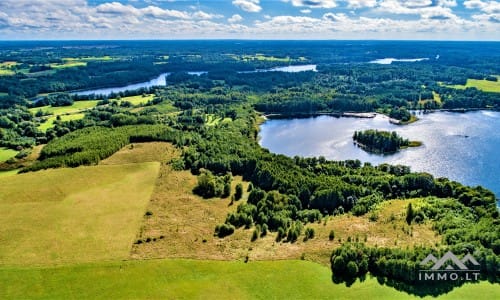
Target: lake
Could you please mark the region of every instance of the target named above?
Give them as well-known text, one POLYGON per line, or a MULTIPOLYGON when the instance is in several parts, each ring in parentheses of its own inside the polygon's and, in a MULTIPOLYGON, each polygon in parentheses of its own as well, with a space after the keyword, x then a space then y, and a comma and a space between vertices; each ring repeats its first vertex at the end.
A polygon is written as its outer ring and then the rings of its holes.
POLYGON ((250 73, 271 72, 283 72, 294 73, 299 72, 310 71, 317 72, 317 65, 311 64, 307 64, 309 65, 292 65, 280 67, 276 67, 267 69, 259 69, 251 71, 241 71, 237 73, 250 73))
POLYGON ((295 119, 271 119, 262 124, 260 129, 260 143, 262 147, 267 148, 272 152, 293 156, 297 155, 306 157, 323 156, 331 160, 357 159, 377 165, 381 163, 401 164, 410 166, 413 171, 421 171, 428 172, 438 177, 446 177, 468 185, 481 185, 490 189, 499 197, 500 193, 500 156, 497 149, 500 144, 500 112, 486 111, 478 111, 465 113, 437 112, 426 114, 418 114, 420 120, 412 124, 400 126, 389 123, 388 118, 382 115, 378 115, 374 118, 355 118, 323 116, 313 118, 295 119), (352 137, 354 131, 373 129, 395 131, 406 139, 423 141, 423 146, 416 148, 410 148, 391 155, 380 155, 367 153, 353 144, 352 137))
MULTIPOLYGON (((369 63, 381 64, 385 65, 390 64, 392 64, 392 62, 418 62, 422 61, 429 60, 429 58, 418 58, 410 59, 402 58, 404 59, 388 58, 384 58, 382 59, 378 59, 370 61, 369 63)), ((440 58, 438 57, 440 56, 436 56, 436 59, 440 58)))
MULTIPOLYGON (((167 72, 168 73, 163 73, 156 77, 148 81, 139 83, 132 84, 120 87, 116 87, 96 89, 76 92, 73 94, 80 95, 89 95, 93 94, 100 95, 108 95, 114 93, 124 92, 128 90, 135 90, 141 88, 148 88, 154 86, 164 86, 167 84, 166 77, 171 73, 167 72)), ((190 75, 200 76, 209 72, 205 71, 191 71, 186 73, 190 75)))
POLYGON ((146 88, 154 86, 166 86, 166 77, 171 73, 162 73, 157 77, 145 82, 137 83, 119 87, 103 88, 99 89, 89 90, 76 92, 73 94, 80 95, 89 95, 93 94, 100 95, 108 95, 114 93, 124 92, 128 90, 135 90, 141 88, 146 88))

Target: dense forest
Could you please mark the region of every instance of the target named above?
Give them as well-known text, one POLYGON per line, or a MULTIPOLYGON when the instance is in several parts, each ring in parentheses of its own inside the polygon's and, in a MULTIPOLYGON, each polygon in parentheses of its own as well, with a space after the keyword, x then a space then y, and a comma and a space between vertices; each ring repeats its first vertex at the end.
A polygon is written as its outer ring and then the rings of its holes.
MULTIPOLYGON (((131 142, 152 141, 169 141, 181 150, 181 158, 169 162, 175 170, 189 170, 199 178, 195 193, 205 198, 230 197, 233 176, 240 175, 250 183, 247 201, 239 201, 243 192, 241 185, 233 198, 238 208, 213 230, 215 235, 224 238, 239 228, 254 230, 253 241, 273 231, 277 241, 294 243, 301 235, 311 239, 315 233, 306 224, 320 221, 326 216, 349 214, 357 216, 372 213, 376 206, 391 199, 421 199, 425 204, 407 214, 407 223, 431 222, 434 230, 443 237, 442 253, 451 250, 457 254, 473 253, 480 264, 483 278, 498 283, 500 276, 500 223, 495 194, 481 187, 471 187, 426 173, 412 172, 408 166, 382 164, 376 166, 356 160, 330 161, 322 157, 307 158, 278 155, 260 147, 257 141, 262 114, 278 115, 282 117, 377 111, 404 122, 411 121, 411 110, 498 108, 500 104, 499 94, 469 87, 461 89, 453 86, 466 84, 468 79, 496 81, 500 72, 498 47, 498 43, 484 43, 479 49, 466 43, 421 43, 420 47, 403 43, 396 54, 402 57, 431 57, 427 61, 386 65, 368 63, 371 59, 396 56, 393 42, 354 42, 348 45, 338 42, 312 42, 306 46, 298 42, 214 42, 205 48, 207 42, 120 42, 61 42, 47 43, 46 47, 34 47, 30 42, 0 43, 0 62, 8 74, 0 77, 0 146, 22 151, 37 145, 44 145, 37 161, 20 170, 26 172, 49 168, 95 164, 131 142), (149 80, 163 72, 170 72, 166 85, 108 95, 77 96, 71 91, 116 86, 149 80), (240 72, 291 64, 317 63, 317 72, 240 72), (79 112, 78 119, 62 120, 75 113, 56 111, 86 104, 79 112), (195 76, 187 71, 208 71, 195 76), (132 102, 134 97, 144 101, 132 102)), ((359 243, 347 243, 332 252, 331 263, 335 279, 348 281, 370 272, 396 284, 416 282, 413 275, 418 266, 408 260, 419 261, 428 249, 394 249, 370 248, 359 243)), ((354 133, 354 140, 383 154, 411 144, 394 133, 367 131, 354 133)), ((3 170, 20 166, 14 158, 0 166, 3 170)))

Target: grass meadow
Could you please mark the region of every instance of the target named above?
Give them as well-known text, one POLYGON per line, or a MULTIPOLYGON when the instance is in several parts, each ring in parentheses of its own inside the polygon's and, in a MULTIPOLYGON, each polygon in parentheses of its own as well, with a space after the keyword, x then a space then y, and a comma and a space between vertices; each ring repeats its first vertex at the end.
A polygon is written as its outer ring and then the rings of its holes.
MULTIPOLYGON (((96 263, 68 266, 33 268, 0 268, 0 285, 5 285, 0 291, 0 298, 5 299, 187 299, 371 299, 436 299, 431 297, 419 298, 380 284, 375 278, 368 277, 363 283, 358 281, 348 288, 345 284, 333 284, 331 280, 331 272, 328 268, 312 262, 296 260, 272 261, 264 261, 244 263, 239 261, 215 261, 169 259, 165 260, 151 260, 96 263)), ((475 299, 480 294, 483 299, 494 299, 498 294, 498 286, 486 282, 475 284, 469 284, 443 295, 438 299, 475 299)))
POLYGON ((92 108, 96 106, 98 101, 92 100, 88 100, 90 101, 76 101, 70 106, 65 106, 57 107, 47 106, 31 108, 28 110, 33 114, 40 110, 48 114, 56 115, 55 116, 59 115, 75 113, 84 110, 92 108))
POLYGON ((0 162, 3 162, 9 159, 10 158, 14 157, 18 152, 18 151, 3 147, 0 147, 0 162))
POLYGON ((458 89, 465 89, 470 87, 474 87, 481 91, 488 92, 500 93, 500 76, 496 76, 498 79, 498 81, 479 80, 475 79, 468 79, 466 85, 453 85, 449 86, 458 89))
POLYGON ((0 177, 0 266, 32 266, 126 259, 129 255, 131 245, 136 235, 154 186, 159 168, 158 162, 140 164, 82 167, 70 169, 55 169, 4 177, 0 177))

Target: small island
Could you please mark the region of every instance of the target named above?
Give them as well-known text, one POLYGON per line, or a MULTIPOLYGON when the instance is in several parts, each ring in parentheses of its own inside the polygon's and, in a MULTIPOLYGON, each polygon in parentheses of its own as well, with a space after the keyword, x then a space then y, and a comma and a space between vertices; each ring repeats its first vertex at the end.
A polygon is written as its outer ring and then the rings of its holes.
POLYGON ((359 131, 355 131, 353 138, 354 142, 360 147, 366 151, 373 153, 382 154, 388 154, 393 153, 405 148, 410 147, 416 147, 421 146, 422 143, 418 141, 412 141, 405 139, 400 136, 394 131, 391 132, 387 131, 382 131, 370 129, 369 130, 359 131))

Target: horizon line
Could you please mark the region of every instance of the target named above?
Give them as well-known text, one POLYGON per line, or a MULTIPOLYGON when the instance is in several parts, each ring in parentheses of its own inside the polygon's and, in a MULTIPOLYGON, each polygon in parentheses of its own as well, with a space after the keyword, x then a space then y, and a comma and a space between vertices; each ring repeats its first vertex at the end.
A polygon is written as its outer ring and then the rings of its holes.
POLYGON ((83 41, 133 41, 209 41, 301 41, 305 42, 324 41, 372 41, 382 42, 384 41, 407 42, 500 42, 500 40, 494 40, 480 39, 476 40, 472 39, 451 39, 447 40, 439 39, 371 39, 298 39, 280 39, 264 38, 260 39, 242 38, 186 38, 164 39, 156 39, 154 38, 150 39, 146 38, 128 39, 119 39, 10 39, 0 40, 0 43, 5 42, 60 42, 83 41))

